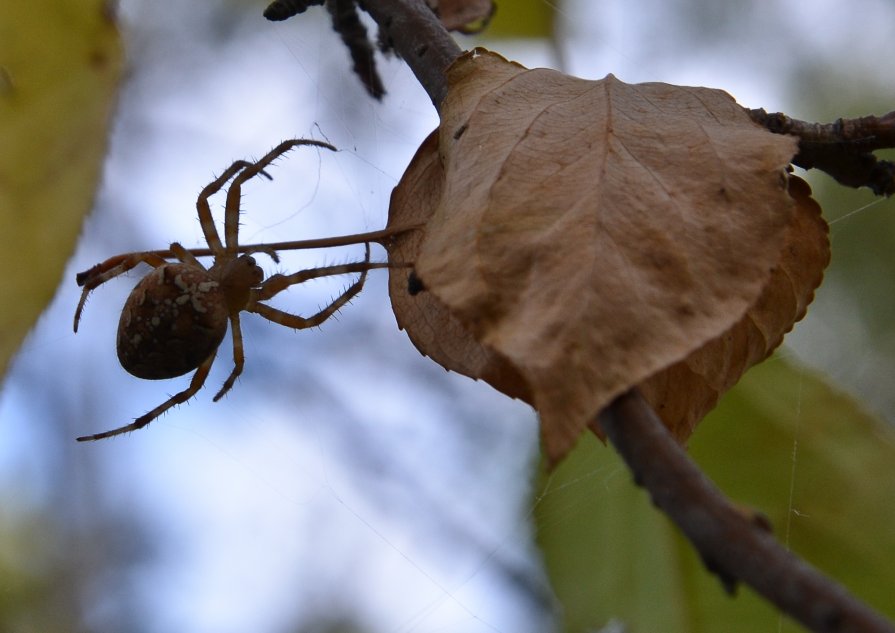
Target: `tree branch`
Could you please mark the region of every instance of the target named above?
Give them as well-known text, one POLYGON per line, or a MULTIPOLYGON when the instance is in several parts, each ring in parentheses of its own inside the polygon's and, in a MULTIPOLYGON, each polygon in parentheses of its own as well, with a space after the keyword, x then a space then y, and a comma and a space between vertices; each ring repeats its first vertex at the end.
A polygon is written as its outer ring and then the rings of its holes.
POLYGON ((463 52, 423 0, 363 0, 358 3, 378 24, 385 38, 409 66, 439 112, 441 104, 447 93, 445 69, 463 52))
MULTIPOLYGON (((717 575, 731 593, 739 581, 747 584, 786 613, 818 633, 895 633, 891 624, 781 546, 761 521, 752 520, 736 509, 694 465, 636 389, 617 398, 591 425, 594 430, 602 429, 633 471, 636 482, 649 490, 654 503, 676 523, 699 552, 709 570, 717 575)), ((771 115, 760 109, 749 112, 754 120, 774 132, 799 136, 801 149, 793 162, 801 166, 821 168, 849 186, 868 186, 888 196, 895 191, 893 164, 875 159, 872 150, 895 145, 895 114, 854 120, 841 120, 828 126, 799 122, 781 114, 771 115)), ((444 71, 462 52, 423 0, 358 0, 358 4, 379 24, 384 40, 404 58, 438 110, 448 90, 444 71)), ((289 12, 282 7, 302 9, 323 0, 277 0, 277 16, 289 12)))
POLYGON ((709 570, 718 575, 727 590, 732 592, 739 581, 746 583, 783 611, 816 633, 895 633, 895 627, 849 594, 845 589, 825 577, 781 546, 770 532, 765 522, 753 520, 733 506, 688 457, 637 390, 633 389, 615 400, 599 415, 599 426, 622 456, 634 474, 635 481, 649 491, 654 504, 667 514, 693 543, 709 570))
POLYGON ((799 137, 799 152, 793 159, 793 163, 806 169, 816 168, 826 172, 843 185, 857 188, 863 186, 869 187, 875 194, 889 196, 895 193, 895 164, 889 161, 879 160, 871 152, 895 147, 895 110, 881 117, 869 116, 856 119, 841 119, 829 124, 812 123, 793 119, 782 113, 769 114, 763 109, 754 109, 748 111, 753 120, 774 133, 791 135, 799 137))
MULTIPOLYGON (((380 29, 379 40, 389 49, 394 49, 405 61, 429 96, 438 112, 447 91, 445 70, 462 52, 430 7, 422 0, 356 0, 356 5, 370 14, 380 29)), ((378 99, 385 93, 375 69, 372 46, 368 42, 363 25, 356 19, 355 0, 275 0, 263 11, 267 20, 280 21, 302 13, 312 6, 326 4, 333 19, 333 26, 348 47, 354 64, 354 69, 372 96, 378 99)))

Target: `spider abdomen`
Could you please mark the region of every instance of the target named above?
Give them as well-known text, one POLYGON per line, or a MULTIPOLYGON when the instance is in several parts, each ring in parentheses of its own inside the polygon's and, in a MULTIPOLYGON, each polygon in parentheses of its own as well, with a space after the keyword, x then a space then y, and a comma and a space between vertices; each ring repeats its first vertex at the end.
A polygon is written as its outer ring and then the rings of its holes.
POLYGON ((176 377, 195 369, 215 351, 222 341, 227 331, 228 315, 224 294, 218 282, 205 270, 189 264, 177 263, 158 267, 141 280, 130 294, 122 311, 117 337, 117 354, 122 367, 134 376, 145 379, 163 379, 176 377))

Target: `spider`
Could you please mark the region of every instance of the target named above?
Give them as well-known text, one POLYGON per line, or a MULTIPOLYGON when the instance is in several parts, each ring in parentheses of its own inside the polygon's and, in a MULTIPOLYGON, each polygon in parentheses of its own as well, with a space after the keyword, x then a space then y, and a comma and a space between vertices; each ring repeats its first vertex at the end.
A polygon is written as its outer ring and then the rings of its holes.
POLYGON ((272 322, 294 329, 304 329, 320 325, 361 291, 368 270, 389 265, 370 262, 370 241, 379 241, 396 231, 385 230, 336 238, 239 247, 238 242, 239 209, 242 184, 259 174, 271 179, 263 169, 294 147, 304 145, 316 146, 335 151, 332 145, 319 141, 299 139, 284 141, 256 162, 237 161, 201 191, 196 204, 200 223, 208 248, 190 250, 174 242, 168 250, 136 252, 115 256, 77 275, 76 280, 83 289, 74 317, 75 333, 87 298, 95 288, 143 263, 154 268, 133 289, 122 310, 117 335, 117 354, 122 367, 134 376, 145 379, 165 379, 179 376, 195 370, 188 387, 129 424, 96 434, 78 437, 78 441, 98 440, 141 429, 172 407, 187 401, 203 387, 229 325, 231 333, 234 367, 213 399, 217 402, 231 389, 244 367, 244 352, 239 313, 244 311, 258 314, 272 322), (291 274, 276 274, 266 279, 251 253, 262 252, 278 262, 277 250, 365 243, 364 261, 304 270, 291 274), (358 279, 319 312, 308 317, 291 314, 263 303, 289 287, 315 278, 360 272, 358 279), (208 199, 233 179, 226 193, 223 244, 217 231, 208 199), (208 269, 196 258, 213 255, 213 264, 208 269))

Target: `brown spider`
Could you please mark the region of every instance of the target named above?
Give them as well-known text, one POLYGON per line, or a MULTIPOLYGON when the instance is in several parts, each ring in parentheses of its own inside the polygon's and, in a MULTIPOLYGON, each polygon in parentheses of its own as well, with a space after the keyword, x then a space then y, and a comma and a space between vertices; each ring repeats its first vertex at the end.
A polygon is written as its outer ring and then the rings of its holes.
POLYGON ((380 240, 394 231, 380 231, 336 238, 239 247, 238 242, 239 208, 242 184, 260 174, 270 178, 263 168, 295 146, 310 145, 336 151, 329 143, 310 140, 287 140, 256 162, 236 161, 220 176, 203 189, 197 199, 198 218, 209 248, 189 250, 174 242, 167 251, 134 252, 113 257, 77 275, 77 283, 84 287, 74 318, 75 333, 87 298, 93 289, 144 262, 154 268, 133 289, 123 308, 117 334, 117 352, 121 365, 132 375, 146 379, 168 379, 196 370, 188 387, 129 424, 115 429, 77 438, 81 441, 98 440, 140 429, 169 409, 188 400, 202 388, 229 325, 232 335, 234 367, 213 400, 217 401, 231 389, 244 367, 244 353, 240 322, 240 311, 254 312, 271 321, 294 329, 305 329, 321 324, 361 291, 368 270, 388 265, 370 262, 370 242, 380 240), (365 242, 366 252, 365 261, 305 270, 286 275, 276 274, 266 279, 250 253, 261 251, 278 262, 276 251, 288 248, 312 248, 365 242), (291 286, 314 278, 360 272, 359 278, 322 310, 309 317, 293 315, 262 303, 291 286), (225 243, 220 242, 208 200, 232 179, 226 194, 224 231, 225 243), (214 255, 213 265, 206 269, 196 257, 214 255))

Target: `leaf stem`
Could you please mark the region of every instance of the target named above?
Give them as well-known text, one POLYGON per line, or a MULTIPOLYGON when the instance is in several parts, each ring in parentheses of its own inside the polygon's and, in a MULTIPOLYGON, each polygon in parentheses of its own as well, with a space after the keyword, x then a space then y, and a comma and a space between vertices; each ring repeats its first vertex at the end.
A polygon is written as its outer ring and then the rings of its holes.
POLYGON ((737 582, 744 582, 783 611, 816 633, 895 633, 895 626, 852 596, 842 587, 824 576, 784 548, 772 535, 765 521, 755 520, 733 506, 689 458, 636 388, 615 399, 600 415, 598 424, 634 473, 635 481, 649 491, 653 502, 675 522, 697 549, 708 569, 718 576, 728 591, 733 592, 737 582))

